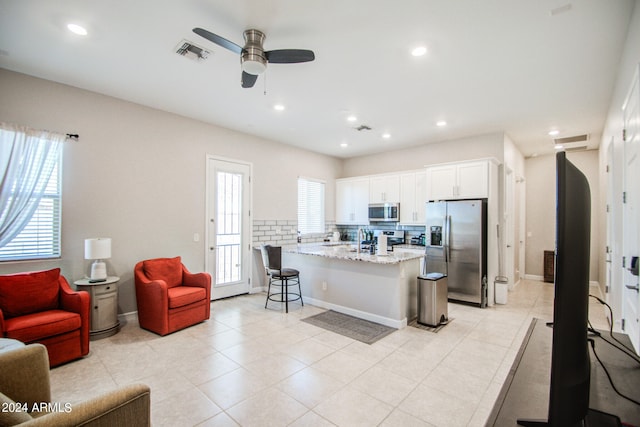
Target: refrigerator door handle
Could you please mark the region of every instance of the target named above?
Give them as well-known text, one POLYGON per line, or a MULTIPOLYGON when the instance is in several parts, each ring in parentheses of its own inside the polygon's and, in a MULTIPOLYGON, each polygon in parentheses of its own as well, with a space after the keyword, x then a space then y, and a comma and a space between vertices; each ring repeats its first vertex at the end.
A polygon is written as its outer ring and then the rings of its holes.
POLYGON ((448 267, 448 265, 450 258, 450 235, 451 219, 450 215, 446 215, 445 218, 444 230, 445 234, 444 239, 444 251, 445 261, 448 267))

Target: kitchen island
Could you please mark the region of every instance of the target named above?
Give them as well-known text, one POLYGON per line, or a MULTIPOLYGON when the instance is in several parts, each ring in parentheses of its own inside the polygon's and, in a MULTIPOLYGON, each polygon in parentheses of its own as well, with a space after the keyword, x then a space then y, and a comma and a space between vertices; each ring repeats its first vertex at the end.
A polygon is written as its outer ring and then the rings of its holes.
POLYGON ((409 251, 391 251, 386 255, 371 255, 367 252, 358 253, 355 245, 347 243, 315 244, 283 246, 283 265, 300 270, 301 287, 304 301, 313 305, 329 309, 396 328, 404 328, 417 314, 417 277, 420 273, 420 261, 423 254, 409 251))

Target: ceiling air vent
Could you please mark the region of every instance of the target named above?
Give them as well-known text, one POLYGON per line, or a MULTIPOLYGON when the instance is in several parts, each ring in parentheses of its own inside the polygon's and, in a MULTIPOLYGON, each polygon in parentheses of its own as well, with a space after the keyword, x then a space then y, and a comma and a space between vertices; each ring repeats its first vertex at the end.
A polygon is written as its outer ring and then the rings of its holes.
POLYGON ((554 144, 558 144, 563 145, 588 141, 590 135, 586 134, 582 134, 584 135, 579 135, 568 137, 558 138, 554 139, 554 144))
POLYGON ((573 146, 567 147, 566 146, 565 151, 569 152, 572 151, 580 151, 585 150, 587 149, 587 145, 580 145, 578 146, 573 146))
POLYGON ((553 139, 553 142, 556 149, 562 149, 567 152, 572 151, 588 150, 588 146, 589 134, 581 134, 583 135, 578 135, 567 137, 553 139))
POLYGON ((186 40, 181 41, 176 48, 176 53, 189 59, 199 62, 204 61, 209 56, 210 52, 203 48, 198 46, 191 42, 186 40))

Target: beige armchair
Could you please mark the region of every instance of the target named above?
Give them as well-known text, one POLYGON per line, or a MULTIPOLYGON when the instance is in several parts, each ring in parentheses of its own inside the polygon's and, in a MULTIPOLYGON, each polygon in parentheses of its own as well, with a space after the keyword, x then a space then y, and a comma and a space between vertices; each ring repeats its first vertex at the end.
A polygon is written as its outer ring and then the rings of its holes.
POLYGON ((51 403, 48 354, 45 347, 39 343, 0 353, 0 425, 5 426, 114 426, 150 426, 150 388, 140 383, 126 386, 80 403, 51 403), (23 412, 26 408, 31 412, 23 412))

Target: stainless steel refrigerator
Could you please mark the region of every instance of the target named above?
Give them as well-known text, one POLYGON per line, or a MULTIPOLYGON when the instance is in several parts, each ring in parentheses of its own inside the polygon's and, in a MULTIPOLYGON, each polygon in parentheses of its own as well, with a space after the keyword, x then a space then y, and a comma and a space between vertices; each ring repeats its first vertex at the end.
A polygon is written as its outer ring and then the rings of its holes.
POLYGON ((467 200, 428 202, 426 208, 426 228, 424 273, 440 273, 448 275, 448 300, 460 301, 475 304, 485 308, 487 299, 487 259, 486 255, 487 241, 487 203, 485 198, 477 200, 467 200))

